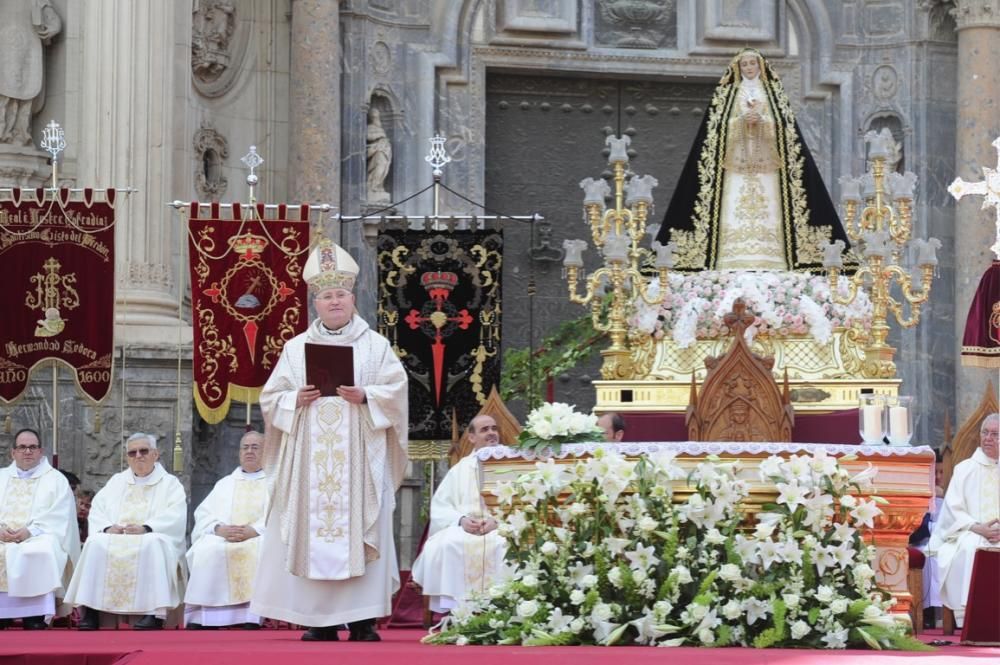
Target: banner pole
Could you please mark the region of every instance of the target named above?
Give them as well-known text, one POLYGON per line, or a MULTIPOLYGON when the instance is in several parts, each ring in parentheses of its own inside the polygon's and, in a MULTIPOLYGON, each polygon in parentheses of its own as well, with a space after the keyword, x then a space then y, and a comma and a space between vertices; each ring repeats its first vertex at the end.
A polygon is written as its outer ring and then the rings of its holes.
POLYGON ((59 469, 58 456, 58 432, 59 412, 58 389, 58 366, 54 361, 52 364, 52 444, 53 456, 52 467, 59 469))

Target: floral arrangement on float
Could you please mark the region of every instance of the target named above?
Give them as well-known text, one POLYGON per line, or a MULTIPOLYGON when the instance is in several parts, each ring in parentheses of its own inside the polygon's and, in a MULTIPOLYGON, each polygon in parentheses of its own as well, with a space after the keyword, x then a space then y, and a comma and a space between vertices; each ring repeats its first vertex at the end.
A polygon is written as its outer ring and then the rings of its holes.
MULTIPOLYGON (((808 335, 824 344, 829 342, 835 329, 857 326, 867 329, 870 324, 872 306, 867 294, 861 290, 849 306, 833 302, 827 278, 806 273, 732 270, 728 271, 706 271, 690 274, 670 273, 670 289, 659 307, 646 305, 642 299, 637 299, 630 326, 660 339, 669 333, 680 348, 688 348, 698 339, 713 339, 729 333, 723 319, 737 299, 742 299, 757 318, 746 332, 749 342, 758 334, 783 336, 808 335)), ((846 295, 848 287, 847 278, 841 277, 837 287, 846 295)), ((651 280, 649 295, 658 295, 659 284, 651 280)))
POLYGON ((569 443, 599 441, 603 440, 603 433, 597 422, 596 415, 576 412, 572 405, 558 402, 544 404, 534 409, 529 413, 523 430, 519 435, 517 443, 513 447, 540 455, 546 452, 559 454, 562 444, 569 443))
POLYGON ((739 507, 750 491, 737 463, 709 458, 688 474, 668 451, 634 460, 618 455, 612 447, 598 447, 591 457, 561 464, 551 458, 536 462, 535 469, 495 488, 501 532, 508 541, 509 578, 456 609, 423 642, 438 644, 603 645, 803 647, 833 649, 852 647, 930 649, 908 634, 908 618, 888 613, 893 601, 874 584, 873 548, 864 543, 860 529, 873 527, 882 499, 854 497, 872 489, 873 468, 851 477, 835 458, 822 454, 769 458, 760 466, 760 480, 777 485, 777 502, 763 507, 754 525, 744 525, 739 507), (674 481, 688 479, 684 497, 673 495, 674 481))

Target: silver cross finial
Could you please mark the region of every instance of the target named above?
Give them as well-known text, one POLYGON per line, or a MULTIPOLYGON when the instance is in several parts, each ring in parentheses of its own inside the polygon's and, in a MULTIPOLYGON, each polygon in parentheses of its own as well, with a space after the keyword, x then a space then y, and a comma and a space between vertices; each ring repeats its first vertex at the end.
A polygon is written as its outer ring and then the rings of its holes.
POLYGON ((254 173, 255 169, 265 162, 257 152, 255 145, 251 145, 248 153, 240 160, 250 171, 250 172, 246 179, 248 185, 252 187, 256 185, 259 180, 258 176, 254 173))
POLYGON ((996 169, 986 167, 982 168, 984 180, 977 182, 967 182, 957 177, 947 189, 957 201, 967 194, 983 195, 982 209, 993 207, 996 214, 995 222, 996 228, 996 241, 991 249, 996 257, 1000 259, 1000 136, 991 143, 998 152, 998 165, 996 169))
POLYGON ((436 135, 429 139, 431 146, 430 153, 425 157, 425 161, 428 162, 433 169, 433 176, 438 179, 442 174, 442 168, 449 163, 452 159, 447 153, 444 146, 447 139, 439 134, 434 134, 436 135))
POLYGON ((58 159, 58 155, 66 148, 65 135, 63 128, 53 120, 43 129, 43 138, 39 146, 51 155, 54 164, 58 159))

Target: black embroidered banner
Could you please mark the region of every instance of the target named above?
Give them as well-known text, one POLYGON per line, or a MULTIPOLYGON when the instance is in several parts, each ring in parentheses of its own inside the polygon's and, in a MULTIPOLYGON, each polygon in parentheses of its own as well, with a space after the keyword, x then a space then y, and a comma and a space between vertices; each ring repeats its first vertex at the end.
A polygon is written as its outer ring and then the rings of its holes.
POLYGON ((462 426, 478 413, 491 388, 499 383, 500 361, 501 288, 503 239, 501 231, 465 231, 443 232, 411 231, 383 231, 379 237, 379 332, 390 340, 409 374, 410 439, 451 439, 451 411, 455 412, 462 426))

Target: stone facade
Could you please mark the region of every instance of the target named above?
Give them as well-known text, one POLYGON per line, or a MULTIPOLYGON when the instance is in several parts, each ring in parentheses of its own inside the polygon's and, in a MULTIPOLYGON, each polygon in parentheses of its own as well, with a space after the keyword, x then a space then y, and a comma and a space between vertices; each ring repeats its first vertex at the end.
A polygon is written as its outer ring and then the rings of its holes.
MULTIPOLYGON (((781 74, 803 132, 835 200, 839 175, 861 174, 864 132, 890 126, 900 146, 901 165, 919 175, 914 233, 942 238, 944 245, 931 303, 917 329, 893 333, 903 390, 920 399, 917 439, 937 445, 948 409, 954 422, 967 414, 985 379, 958 369, 956 341, 981 265, 956 261, 957 250, 992 234, 990 221, 978 217, 958 224, 946 187, 956 174, 972 177, 981 163, 994 164, 989 142, 998 132, 996 113, 978 120, 981 130, 962 144, 956 136, 962 98, 998 94, 995 75, 986 94, 958 75, 968 66, 959 46, 963 32, 975 32, 976 48, 992 54, 1000 39, 986 0, 752 0, 341 0, 196 0, 192 2, 51 0, 63 27, 45 52, 45 107, 31 125, 37 144, 44 121, 54 118, 65 126, 69 145, 61 171, 65 184, 137 188, 118 217, 119 285, 116 338, 125 367, 124 412, 121 382, 104 408, 102 433, 93 434, 93 408, 77 405, 66 382, 60 391, 62 463, 97 488, 119 465, 117 449, 122 431, 153 430, 171 447, 178 424, 184 447, 184 475, 196 503, 236 462, 236 444, 247 419, 240 404, 220 426, 208 427, 195 416, 190 397, 190 338, 181 217, 164 203, 176 200, 246 200, 245 173, 239 161, 252 143, 263 157, 257 199, 331 204, 348 216, 372 210, 367 194, 366 126, 374 108, 392 145, 392 165, 383 185, 397 200, 430 184, 427 137, 441 131, 455 160, 445 170, 444 183, 478 202, 498 197, 488 176, 491 169, 517 169, 538 145, 502 163, 489 162, 487 94, 498 73, 578 80, 676 83, 690 94, 711 88, 736 50, 746 44, 761 49, 781 74)), ((525 301, 526 275, 538 275, 539 292, 554 298, 565 290, 549 252, 527 251, 540 239, 512 231, 507 241, 505 295, 525 301)), ((375 303, 374 249, 364 226, 324 220, 315 227, 340 241, 360 260, 359 305, 370 319, 375 303)), ((505 344, 536 342, 556 322, 527 307, 511 308, 503 328, 505 344)), ((402 564, 408 564, 421 521, 418 499, 425 478, 418 465, 401 502, 402 564)), ((578 209, 575 198, 541 210, 503 209, 508 214, 539 212, 549 218, 548 247, 585 234, 578 212, 562 215, 557 208, 578 209)), ((51 378, 40 375, 28 398, 11 411, 15 427, 35 423, 47 431, 51 378)), ((581 136, 574 166, 554 175, 576 181, 603 169, 602 135, 581 136)), ((556 396, 586 407, 592 404, 595 363, 556 379, 556 396)), ((30 163, 32 171, 0 171, 0 185, 39 183, 47 174, 30 163)), ((696 100, 669 105, 652 121, 669 125, 670 111, 697 112, 696 100)), ((398 206, 406 215, 430 212, 428 195, 398 206)), ((441 212, 470 212, 460 199, 445 194, 441 212)), ((662 212, 672 193, 661 173, 661 187, 653 192, 662 212)), ((668 143, 682 161, 690 145, 668 143)), ((578 312, 564 302, 556 317, 578 312)), ((642 155, 641 131, 633 147, 642 155)))

